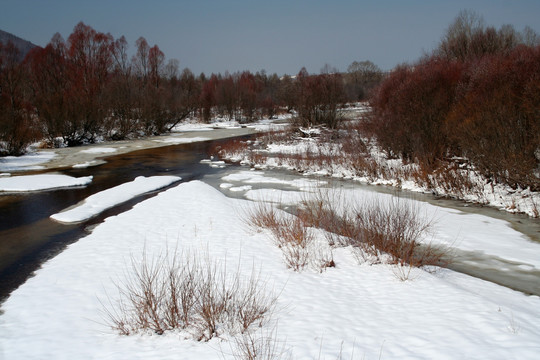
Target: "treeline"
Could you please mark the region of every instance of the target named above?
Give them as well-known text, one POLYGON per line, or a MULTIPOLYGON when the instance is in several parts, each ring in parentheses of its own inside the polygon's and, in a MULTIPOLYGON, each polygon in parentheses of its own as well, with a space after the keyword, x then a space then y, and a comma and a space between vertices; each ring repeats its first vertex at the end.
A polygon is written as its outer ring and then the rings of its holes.
POLYGON ((491 179, 518 187, 540 190, 540 44, 537 34, 527 27, 522 33, 515 31, 513 27, 507 25, 500 28, 486 27, 476 13, 462 12, 448 29, 439 46, 432 54, 411 65, 400 65, 388 76, 371 99, 373 110, 370 126, 381 146, 391 155, 413 160, 430 169, 436 168, 441 160, 456 156, 467 158, 479 172, 491 179))
POLYGON ((207 122, 215 115, 242 121, 248 121, 265 116, 272 117, 279 111, 296 111, 302 123, 324 123, 335 127, 338 119, 336 112, 337 104, 364 99, 372 88, 382 79, 382 72, 371 62, 353 62, 346 73, 328 72, 310 76, 304 68, 297 76, 268 75, 263 71, 253 74, 248 71, 231 74, 194 75, 189 69, 179 70, 179 61, 172 59, 166 62, 164 54, 157 45, 150 46, 142 36, 136 42, 133 56, 128 56, 128 44, 125 38, 114 39, 111 35, 99 32, 80 22, 66 41, 57 33, 46 47, 33 49, 21 63, 19 51, 12 43, 0 44, 0 154, 22 154, 30 142, 46 138, 51 146, 72 146, 95 141, 99 138, 116 139, 167 132, 188 117, 196 117, 207 122))

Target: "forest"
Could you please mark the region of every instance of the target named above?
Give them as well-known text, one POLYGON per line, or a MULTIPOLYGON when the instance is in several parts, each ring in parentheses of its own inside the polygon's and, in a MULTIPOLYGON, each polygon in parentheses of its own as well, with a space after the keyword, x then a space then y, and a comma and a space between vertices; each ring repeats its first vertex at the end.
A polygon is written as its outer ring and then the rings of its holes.
POLYGON ((326 65, 319 74, 309 74, 304 67, 295 76, 248 72, 194 75, 188 68, 180 70, 178 59, 167 60, 157 45, 150 46, 142 36, 136 41, 132 56, 125 38, 114 39, 112 35, 99 32, 81 21, 65 41, 57 32, 44 48, 36 47, 23 58, 13 44, 0 44, 0 155, 19 155, 24 153, 29 144, 38 141, 49 147, 75 146, 100 140, 118 140, 165 133, 189 117, 208 122, 216 116, 245 123, 263 117, 271 118, 280 112, 294 112, 296 125, 304 126, 321 124, 337 130, 343 119, 339 110, 345 103, 367 101, 371 110, 362 120, 364 135, 376 140, 388 156, 419 163, 428 173, 439 167, 441 161, 459 158, 472 164, 475 170, 488 178, 517 187, 540 191, 540 37, 528 26, 521 33, 508 24, 497 29, 486 25, 478 14, 463 11, 455 19, 434 50, 414 63, 400 65, 386 73, 369 61, 353 62, 345 73, 326 65))
POLYGON ((23 154, 28 144, 45 138, 49 146, 73 146, 94 142, 98 139, 117 140, 140 136, 163 134, 190 116, 208 122, 214 115, 244 122, 267 116, 271 118, 279 111, 296 111, 304 123, 323 121, 334 128, 338 105, 343 103, 363 100, 371 88, 380 82, 383 75, 380 69, 369 61, 353 62, 345 75, 328 68, 325 73, 310 76, 304 68, 295 76, 267 75, 264 70, 254 74, 248 71, 196 76, 187 68, 180 71, 178 59, 165 60, 165 55, 157 45, 150 46, 142 36, 136 42, 133 56, 129 57, 129 46, 125 38, 114 39, 111 35, 99 32, 81 22, 75 28, 66 41, 57 33, 45 48, 35 48, 23 58, 13 44, 0 44, 0 83, 1 89, 0 112, 0 139, 3 143, 2 155, 16 155, 23 154))

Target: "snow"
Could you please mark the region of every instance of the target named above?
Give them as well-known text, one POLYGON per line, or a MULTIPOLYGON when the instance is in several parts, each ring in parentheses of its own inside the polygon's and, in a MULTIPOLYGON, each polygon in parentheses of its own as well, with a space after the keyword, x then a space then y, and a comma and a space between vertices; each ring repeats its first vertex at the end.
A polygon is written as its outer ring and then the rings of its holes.
MULTIPOLYGON (((440 207, 408 198, 399 198, 399 202, 407 204, 423 218, 433 223, 433 230, 425 240, 436 245, 441 245, 454 249, 494 257, 518 264, 529 270, 540 270, 540 244, 531 241, 524 235, 511 228, 510 224, 505 221, 478 214, 468 214, 458 210, 440 207)), ((314 198, 332 199, 342 211, 347 208, 351 209, 358 208, 358 204, 369 204, 376 201, 382 204, 396 201, 396 196, 368 190, 364 187, 353 189, 338 188, 334 189, 322 189, 310 192, 290 191, 282 191, 267 188, 246 191, 245 197, 250 200, 267 202, 284 205, 293 205, 314 198)))
POLYGON ((97 193, 90 196, 76 206, 50 216, 54 220, 64 223, 68 223, 81 222, 89 219, 99 214, 105 210, 132 199, 145 193, 157 190, 163 188, 181 180, 181 178, 176 176, 158 176, 148 177, 140 176, 134 180, 97 193))
MULTIPOLYGON (((375 162, 380 170, 373 172, 367 171, 368 175, 358 175, 358 171, 346 161, 340 161, 344 154, 339 143, 326 142, 319 142, 313 138, 304 138, 291 141, 281 141, 267 144, 265 148, 255 151, 267 157, 261 162, 251 163, 246 153, 242 154, 234 153, 224 155, 231 161, 239 162, 244 165, 251 165, 258 169, 280 168, 299 171, 305 175, 320 176, 330 176, 336 178, 353 179, 360 182, 375 185, 387 185, 414 192, 433 193, 442 196, 447 196, 471 202, 489 205, 508 212, 517 213, 523 213, 537 218, 540 207, 540 192, 534 192, 529 189, 514 189, 507 185, 494 182, 478 174, 474 169, 470 169, 466 172, 462 169, 460 174, 472 185, 472 189, 464 191, 458 188, 448 188, 448 184, 438 184, 437 179, 432 179, 432 183, 429 187, 416 181, 414 176, 407 175, 417 169, 417 164, 405 164, 399 159, 388 159, 379 146, 372 141, 364 138, 369 154, 368 160, 375 162), (296 161, 297 155, 317 155, 330 156, 334 159, 330 163, 306 162, 296 161), (290 159, 284 158, 283 155, 293 155, 290 159)), ((311 136, 313 132, 301 128, 300 131, 311 136)))
POLYGON ((79 169, 86 168, 99 165, 103 163, 100 161, 92 160, 94 161, 88 161, 86 162, 73 165, 72 168, 79 169))
POLYGON ((11 192, 18 192, 37 191, 78 186, 85 186, 92 182, 92 176, 81 177, 77 178, 66 175, 58 174, 42 174, 38 175, 30 175, 6 177, 0 178, 0 191, 11 192))
POLYGON ((176 125, 172 130, 174 132, 183 132, 204 131, 212 131, 211 125, 206 123, 201 122, 197 119, 186 119, 186 120, 176 125))
POLYGON ((245 186, 231 187, 229 189, 230 191, 235 192, 244 192, 252 189, 252 186, 250 185, 243 185, 245 186))
MULTIPOLYGON (((244 223, 247 208, 253 205, 252 201, 228 198, 217 190, 199 181, 191 181, 174 187, 136 205, 133 209, 107 219, 89 234, 46 263, 2 304, 3 313, 0 317, 0 355, 7 359, 146 359, 150 358, 171 359, 235 359, 230 353, 234 343, 228 333, 205 343, 188 338, 181 332, 167 332, 163 335, 149 334, 120 336, 104 325, 103 305, 117 292, 114 282, 125 278, 131 256, 139 259, 144 249, 148 257, 157 256, 171 249, 205 253, 212 259, 226 259, 228 268, 250 274, 255 267, 278 293, 278 305, 271 322, 261 330, 267 333, 275 329, 276 341, 284 345, 294 359, 335 359, 339 358, 380 359, 536 359, 540 350, 540 297, 526 295, 492 283, 448 270, 440 270, 433 273, 414 269, 409 281, 399 281, 394 274, 395 266, 386 264, 359 265, 349 248, 335 248, 333 255, 337 267, 321 272, 308 270, 298 273, 286 268, 279 250, 265 232, 255 232, 244 223)), ((534 244, 523 250, 518 249, 526 244, 521 234, 513 230, 503 221, 437 208, 438 224, 434 239, 447 235, 441 241, 457 240, 458 246, 484 247, 494 253, 518 257, 531 255, 524 260, 536 268, 540 245, 534 244)), ((243 172, 224 180, 223 184, 263 186, 265 179, 243 172)), ((344 198, 382 196, 359 188, 343 194, 344 198)), ((433 205, 421 203, 421 210, 433 215, 433 205)), ((291 200, 302 195, 303 191, 289 191, 291 200)), ((261 197, 271 189, 259 189, 261 197)))
POLYGON ((116 148, 106 147, 94 147, 87 149, 79 151, 82 153, 91 154, 96 154, 113 153, 117 151, 117 149, 116 148))
POLYGON ((280 184, 287 185, 301 189, 309 189, 328 183, 323 180, 318 180, 303 178, 296 179, 291 181, 277 178, 273 177, 267 177, 264 172, 258 171, 240 171, 240 172, 223 177, 223 180, 228 181, 244 182, 247 184, 280 184))
POLYGON ((210 140, 210 138, 200 137, 183 138, 181 137, 169 137, 165 139, 158 139, 153 141, 174 145, 179 144, 184 144, 196 142, 201 142, 210 140))
POLYGON ((211 159, 204 159, 199 162, 202 164, 208 164, 210 167, 215 168, 224 168, 228 165, 225 162, 225 161, 218 160, 218 161, 213 160, 213 156, 211 159))
MULTIPOLYGON (((214 118, 212 123, 202 123, 195 119, 189 119, 179 124, 172 129, 173 132, 178 133, 183 133, 197 131, 212 131, 218 129, 233 129, 241 127, 237 121, 224 119, 214 118)), ((244 126, 260 131, 267 131, 278 130, 289 125, 284 123, 275 123, 276 121, 283 122, 292 118, 292 114, 280 114, 270 119, 261 119, 244 126)))
POLYGON ((28 170, 38 170, 44 168, 38 165, 49 161, 56 155, 51 151, 38 151, 38 152, 21 156, 12 156, 0 157, 0 172, 8 172, 28 170))

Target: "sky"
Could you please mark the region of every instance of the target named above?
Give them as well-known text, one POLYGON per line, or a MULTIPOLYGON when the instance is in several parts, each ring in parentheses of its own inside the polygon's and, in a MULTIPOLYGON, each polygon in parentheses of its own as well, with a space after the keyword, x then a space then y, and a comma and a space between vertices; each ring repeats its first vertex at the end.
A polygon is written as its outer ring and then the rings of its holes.
POLYGON ((460 10, 473 10, 483 17, 486 24, 498 27, 504 24, 511 24, 521 31, 527 25, 540 34, 540 0, 384 0, 372 1, 335 0, 331 1, 313 0, 231 0, 227 1, 211 0, 186 1, 182 0, 85 0, 0 0, 0 29, 11 33, 40 46, 45 46, 57 31, 66 39, 80 20, 98 31, 112 34, 115 39, 125 35, 133 52, 137 38, 143 36, 151 46, 157 44, 168 59, 179 59, 181 69, 188 67, 196 74, 224 73, 248 70, 253 72, 264 70, 268 73, 295 74, 304 66, 311 73, 319 73, 326 63, 342 72, 354 61, 370 60, 386 71, 403 62, 413 62, 436 47, 443 34, 460 10))

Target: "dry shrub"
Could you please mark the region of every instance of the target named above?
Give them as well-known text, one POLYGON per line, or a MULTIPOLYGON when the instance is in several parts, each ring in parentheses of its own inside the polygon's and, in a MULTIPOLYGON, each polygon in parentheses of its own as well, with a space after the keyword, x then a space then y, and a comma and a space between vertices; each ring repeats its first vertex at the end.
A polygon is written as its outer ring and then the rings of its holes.
POLYGON ((218 155, 222 157, 226 157, 229 158, 244 154, 249 150, 249 142, 242 140, 234 139, 229 141, 220 142, 209 149, 209 155, 215 156, 218 155))
POLYGON ((338 192, 320 192, 311 198, 304 199, 294 215, 277 213, 277 209, 269 204, 259 203, 252 208, 247 223, 256 228, 269 229, 276 244, 282 251, 286 265, 295 271, 300 271, 309 265, 319 270, 335 266, 331 249, 327 251, 318 245, 313 232, 315 228, 322 229, 329 246, 352 246, 356 255, 363 261, 378 262, 386 262, 397 265, 396 274, 400 279, 407 279, 412 268, 434 265, 445 266, 448 258, 445 252, 424 241, 433 226, 433 221, 420 214, 419 208, 411 202, 395 197, 384 203, 379 200, 366 201, 354 204, 350 203, 338 192), (336 205, 341 203, 341 209, 336 205))
POLYGON ((289 141, 292 135, 295 131, 295 128, 292 126, 288 126, 286 127, 274 128, 258 137, 257 140, 260 144, 260 145, 264 147, 269 144, 273 143, 277 143, 289 141))
POLYGON ((278 209, 268 203, 258 202, 246 211, 246 224, 256 229, 266 229, 270 230, 271 237, 274 242, 282 252, 286 266, 296 271, 300 271, 310 265, 318 271, 322 271, 327 268, 336 266, 333 257, 332 252, 321 248, 319 243, 315 239, 313 231, 302 217, 289 214, 284 212, 278 213, 278 209))
POLYGON ((531 196, 531 201, 533 216, 533 218, 540 218, 540 206, 538 202, 532 197, 531 196))
POLYGON ((272 229, 276 243, 280 247, 290 245, 294 247, 307 248, 313 240, 313 236, 301 218, 294 216, 288 216, 286 217, 282 217, 277 228, 272 229))
POLYGON ((281 250, 283 255, 286 266, 296 271, 300 271, 308 265, 312 256, 311 248, 314 240, 312 233, 305 225, 301 219, 295 216, 282 217, 277 225, 278 226, 271 229, 274 241, 281 250))
POLYGON ((319 191, 314 198, 307 198, 302 201, 301 206, 298 211, 299 215, 308 226, 319 228, 325 230, 325 236, 330 246, 341 245, 345 245, 344 238, 351 238, 356 236, 357 228, 352 220, 348 218, 347 214, 343 214, 336 206, 338 204, 346 204, 346 200, 339 194, 335 192, 325 192, 319 191))
POLYGON ((479 185, 474 184, 471 180, 468 171, 459 169, 455 163, 449 163, 444 166, 442 166, 435 170, 431 175, 434 187, 442 188, 445 193, 450 194, 454 194, 462 197, 468 194, 481 192, 483 190, 478 188, 479 185))
POLYGON ((260 152, 256 150, 252 150, 248 152, 247 157, 248 160, 251 165, 264 165, 266 162, 268 158, 268 154, 260 152))
POLYGON ((432 222, 421 216, 417 207, 398 198, 393 197, 390 201, 384 204, 376 200, 369 203, 365 203, 355 209, 356 221, 359 228, 358 237, 352 240, 373 256, 379 257, 383 253, 390 256, 393 263, 402 265, 406 264, 415 267, 438 264, 439 258, 430 246, 426 245, 422 246, 422 239, 429 231, 432 226, 432 222))
POLYGON ((277 330, 275 328, 268 332, 264 332, 261 328, 259 332, 251 333, 245 333, 234 339, 234 346, 231 347, 233 358, 240 360, 268 360, 291 359, 290 350, 285 342, 281 342, 277 337, 277 330))
POLYGON ((190 333, 199 341, 206 341, 225 332, 232 334, 246 332, 253 326, 262 326, 274 310, 277 298, 266 290, 266 285, 254 270, 250 277, 243 277, 238 271, 229 273, 225 263, 210 260, 207 256, 203 257, 196 255, 178 257, 176 252, 171 256, 167 255, 148 258, 145 250, 140 263, 133 258, 124 280, 116 284, 119 298, 113 301, 109 296, 108 306, 104 306, 105 322, 122 335, 128 335, 149 331, 161 335, 166 331, 181 329, 190 333))
POLYGON ((379 199, 351 205, 338 193, 325 193, 319 192, 314 199, 303 201, 301 215, 305 222, 311 226, 319 227, 327 231, 327 239, 331 245, 352 245, 357 255, 363 260, 372 259, 379 262, 384 259, 403 268, 420 267, 432 265, 440 266, 445 265, 442 261, 445 252, 423 242, 433 226, 433 221, 421 215, 419 209, 411 203, 395 197, 388 202, 382 203, 379 199), (341 210, 336 208, 336 204, 344 204, 341 210))
POLYGON ((271 204, 267 202, 263 201, 255 202, 251 206, 244 210, 246 215, 244 218, 247 220, 244 222, 255 230, 264 229, 269 229, 274 232, 279 226, 279 222, 277 213, 277 209, 271 204))

